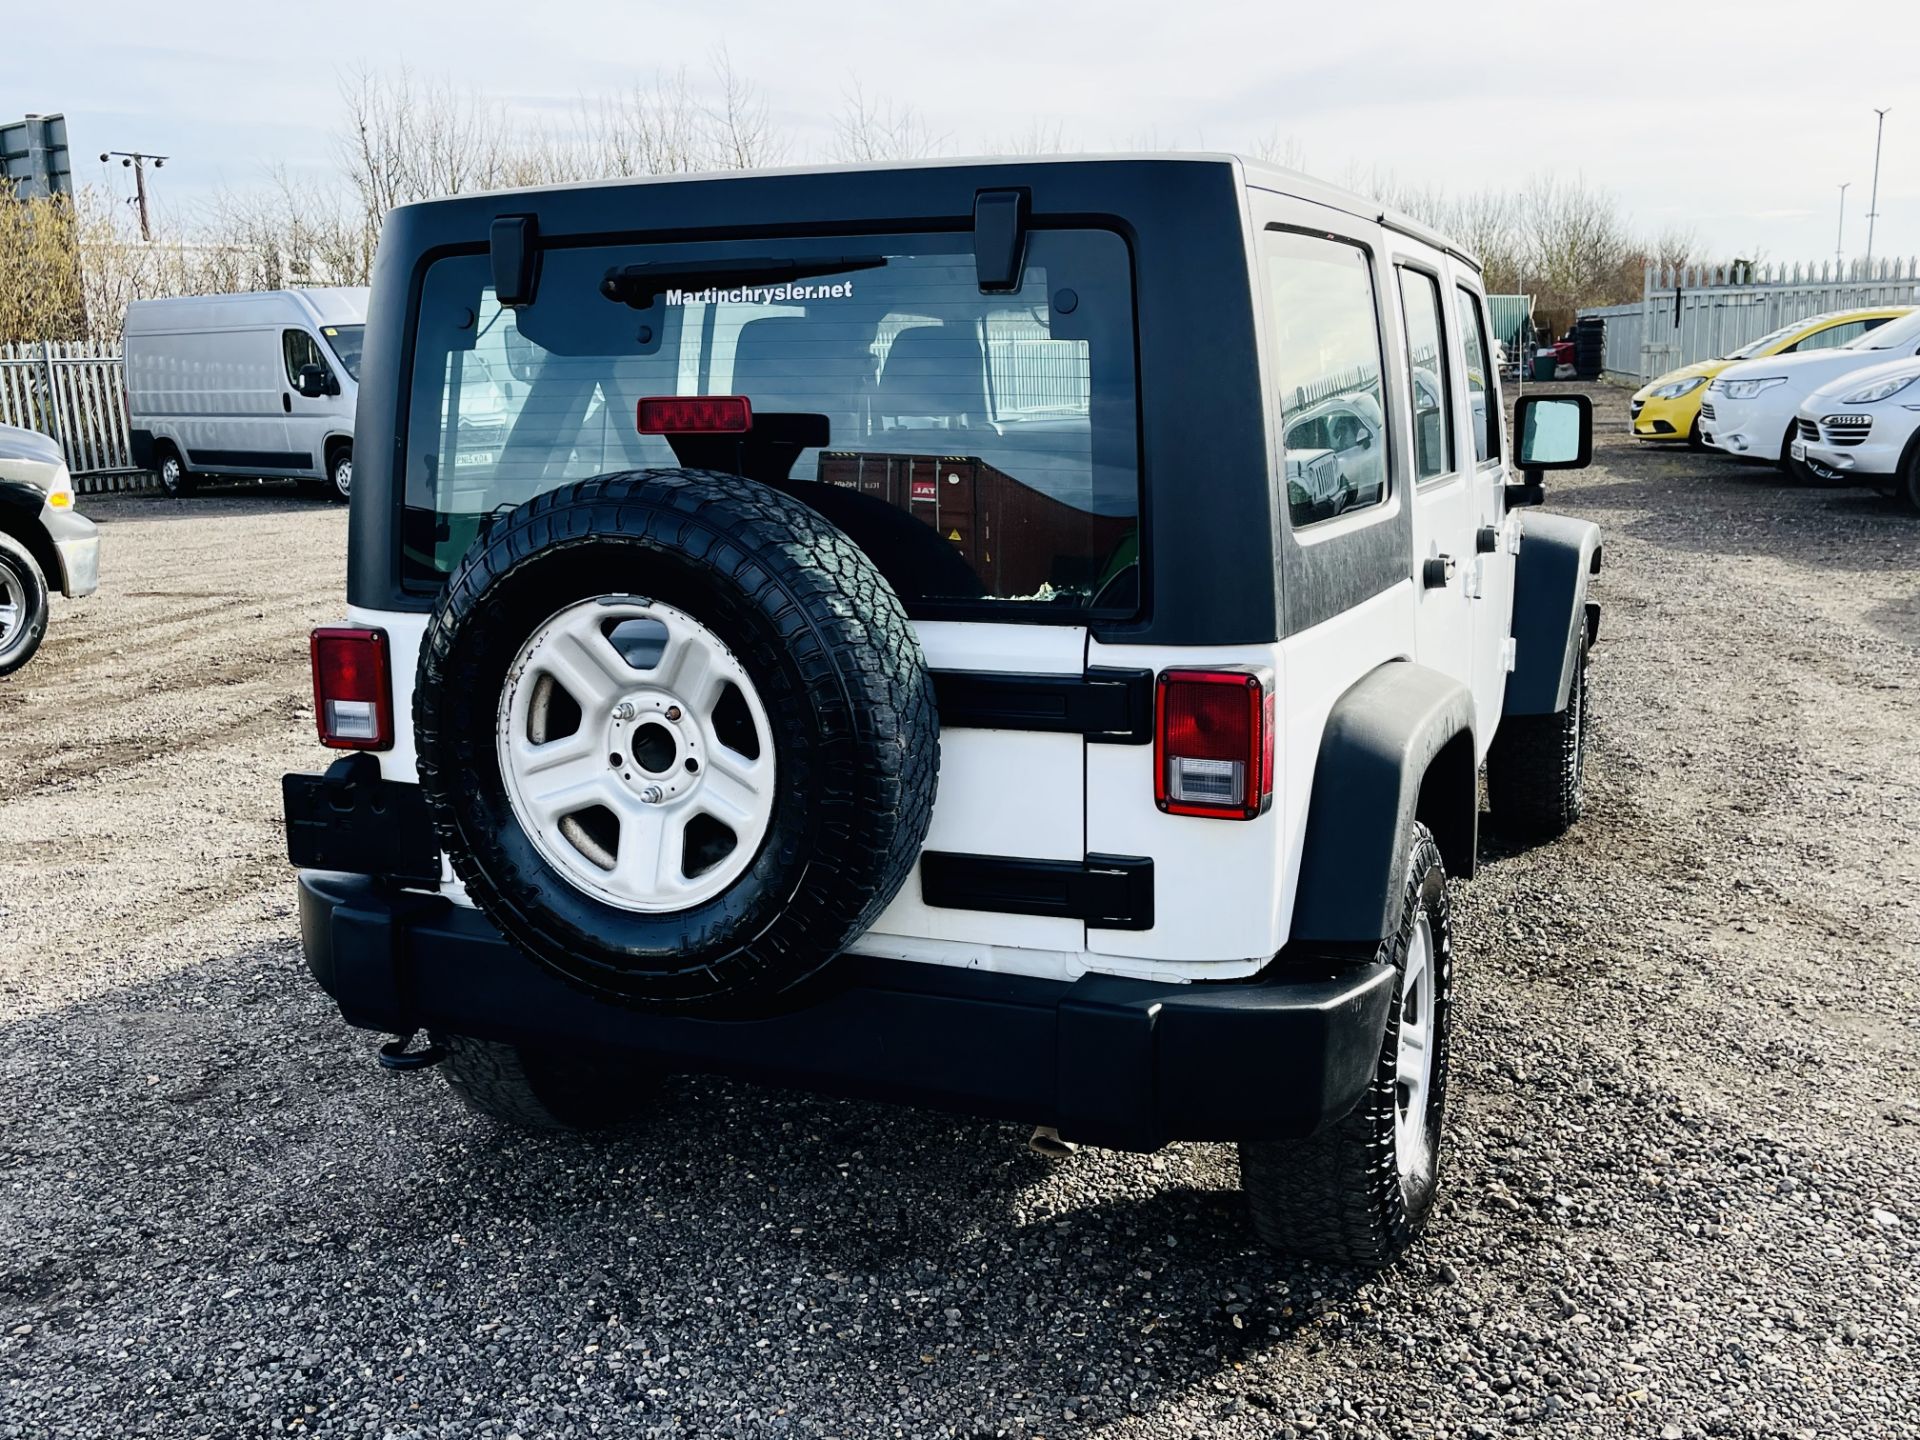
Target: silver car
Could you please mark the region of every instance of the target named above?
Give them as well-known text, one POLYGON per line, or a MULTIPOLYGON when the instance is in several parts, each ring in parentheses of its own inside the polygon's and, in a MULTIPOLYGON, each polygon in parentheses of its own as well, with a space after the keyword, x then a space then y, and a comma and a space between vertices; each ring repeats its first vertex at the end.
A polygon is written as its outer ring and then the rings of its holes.
POLYGON ((90 595, 97 587, 99 538, 94 524, 74 511, 74 490, 66 461, 58 445, 46 435, 0 424, 0 677, 24 666, 37 650, 47 629, 50 589, 55 588, 72 599, 90 595))

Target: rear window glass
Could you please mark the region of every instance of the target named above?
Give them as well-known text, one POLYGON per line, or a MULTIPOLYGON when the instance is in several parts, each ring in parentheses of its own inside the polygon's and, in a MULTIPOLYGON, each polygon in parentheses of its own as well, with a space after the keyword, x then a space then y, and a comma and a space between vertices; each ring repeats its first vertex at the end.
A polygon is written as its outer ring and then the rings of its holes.
POLYGON ((550 250, 543 256, 536 302, 513 310, 497 303, 487 255, 444 258, 428 268, 418 318, 405 469, 405 569, 410 584, 435 584, 456 566, 485 516, 572 481, 615 471, 686 464, 747 472, 812 502, 861 544, 915 608, 1044 606, 1105 614, 1137 611, 1140 490, 1129 258, 1123 241, 1104 231, 1034 231, 1019 291, 986 295, 978 287, 970 235, 550 250), (647 396, 745 395, 754 417, 747 442, 639 434, 635 408, 647 396))

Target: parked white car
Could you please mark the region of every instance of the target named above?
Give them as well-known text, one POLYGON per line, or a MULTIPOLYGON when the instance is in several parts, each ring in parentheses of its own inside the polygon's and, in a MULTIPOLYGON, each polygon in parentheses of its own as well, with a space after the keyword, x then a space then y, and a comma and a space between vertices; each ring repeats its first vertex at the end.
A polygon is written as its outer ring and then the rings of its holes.
POLYGON ((1819 479, 1855 483, 1899 494, 1910 507, 1920 511, 1920 358, 1909 357, 1854 372, 1813 392, 1801 403, 1796 418, 1798 433, 1790 445, 1790 457, 1819 479))
POLYGON ((169 495, 186 496, 201 475, 291 477, 308 482, 334 500, 345 501, 351 488, 355 407, 368 292, 365 288, 342 287, 156 299, 130 303, 125 320, 126 381, 134 461, 156 472, 169 495))
POLYGON ((1730 366, 1711 382, 1700 410, 1703 443, 1733 455, 1775 461, 1786 471, 1795 468, 1791 447, 1798 435, 1797 414, 1801 402, 1815 390, 1873 366, 1920 354, 1920 309, 1884 325, 1839 348, 1765 357, 1730 366))

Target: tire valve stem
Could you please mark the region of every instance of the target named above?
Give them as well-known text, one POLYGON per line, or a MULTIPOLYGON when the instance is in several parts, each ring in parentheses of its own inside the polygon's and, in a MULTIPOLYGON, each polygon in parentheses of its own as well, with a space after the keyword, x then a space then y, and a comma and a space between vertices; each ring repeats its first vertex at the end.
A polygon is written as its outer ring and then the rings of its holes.
POLYGON ((614 706, 611 713, 614 719, 622 721, 633 719, 636 713, 636 709, 633 703, 629 701, 621 701, 614 706))
POLYGON ((657 804, 664 798, 664 792, 659 785, 648 785, 640 796, 644 803, 657 804))

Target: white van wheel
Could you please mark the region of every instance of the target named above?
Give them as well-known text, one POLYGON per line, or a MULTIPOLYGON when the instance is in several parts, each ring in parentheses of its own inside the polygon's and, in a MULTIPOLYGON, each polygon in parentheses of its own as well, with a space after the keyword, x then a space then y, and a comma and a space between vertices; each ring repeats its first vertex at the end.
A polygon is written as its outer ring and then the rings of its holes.
POLYGON ((185 468, 183 460, 177 452, 170 449, 163 453, 158 472, 162 487, 170 497, 183 498, 193 493, 196 478, 185 468))
POLYGON ((329 462, 329 477, 331 488, 329 498, 341 502, 349 501, 352 482, 352 455, 350 449, 343 447, 333 453, 329 462))

